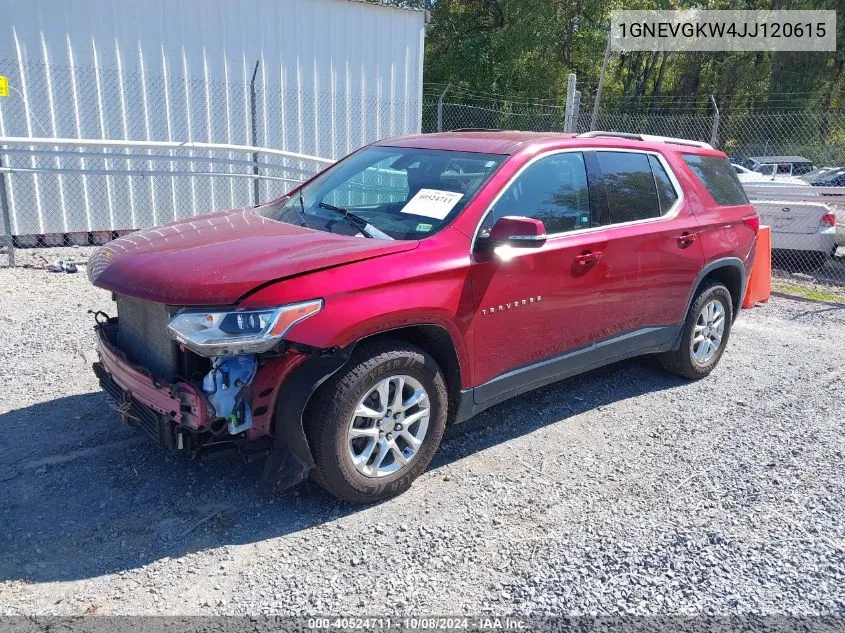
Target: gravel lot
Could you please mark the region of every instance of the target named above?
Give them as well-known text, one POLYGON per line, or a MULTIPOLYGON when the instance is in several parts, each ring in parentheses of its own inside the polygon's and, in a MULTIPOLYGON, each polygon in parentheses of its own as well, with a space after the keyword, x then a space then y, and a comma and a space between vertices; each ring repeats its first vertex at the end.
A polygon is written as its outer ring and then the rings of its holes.
MULTIPOLYGON (((230 461, 190 462, 167 456, 120 422, 90 372, 92 309, 111 310, 109 295, 88 285, 83 268, 75 275, 2 267, 0 271, 0 354, 2 455, 0 465, 0 613, 9 614, 387 614, 549 614, 844 614, 845 606, 845 473, 843 408, 845 307, 780 298, 740 316, 723 362, 709 379, 694 384, 666 375, 646 361, 627 362, 557 384, 493 408, 472 421, 450 429, 435 463, 404 496, 371 507, 348 506, 307 484, 267 499, 257 492, 257 468, 230 461)), ((64 249, 60 256, 84 262, 85 249, 64 249)), ((34 252, 18 252, 19 261, 36 262, 34 252)), ((36 252, 51 260, 60 254, 55 250, 36 252)))

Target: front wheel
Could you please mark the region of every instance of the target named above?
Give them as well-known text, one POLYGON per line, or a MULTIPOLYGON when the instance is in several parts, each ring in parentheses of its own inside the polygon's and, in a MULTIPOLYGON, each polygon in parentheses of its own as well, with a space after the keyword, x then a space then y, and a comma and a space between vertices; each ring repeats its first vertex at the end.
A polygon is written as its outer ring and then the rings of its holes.
POLYGON ((322 487, 339 498, 358 503, 376 502, 405 491, 429 464, 440 443, 446 423, 448 400, 443 374, 433 359, 420 349, 400 341, 386 340, 360 344, 344 368, 320 389, 306 416, 306 429, 317 466, 311 476, 322 487))
POLYGON ((728 342, 733 318, 733 306, 731 296, 726 287, 718 282, 710 280, 704 283, 698 291, 691 305, 684 324, 679 348, 665 353, 660 358, 664 369, 689 379, 698 379, 706 377, 717 365, 728 342))

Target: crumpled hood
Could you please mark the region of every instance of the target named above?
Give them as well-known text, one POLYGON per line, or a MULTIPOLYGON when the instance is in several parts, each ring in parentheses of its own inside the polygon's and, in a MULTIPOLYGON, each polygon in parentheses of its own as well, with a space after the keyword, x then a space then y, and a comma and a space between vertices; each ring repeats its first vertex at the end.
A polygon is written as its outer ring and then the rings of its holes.
POLYGON ((174 305, 231 305, 244 295, 260 285, 309 272, 416 248, 418 241, 395 241, 349 237, 287 224, 266 218, 250 208, 216 213, 133 233, 108 243, 93 254, 88 264, 88 277, 96 286, 121 294, 174 305))

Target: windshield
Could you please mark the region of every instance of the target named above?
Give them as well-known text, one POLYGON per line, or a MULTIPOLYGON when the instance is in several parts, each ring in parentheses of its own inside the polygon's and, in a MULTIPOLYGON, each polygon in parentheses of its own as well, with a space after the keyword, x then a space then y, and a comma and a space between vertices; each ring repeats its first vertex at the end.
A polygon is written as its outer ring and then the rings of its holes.
POLYGON ((429 236, 446 226, 457 216, 506 157, 502 155, 382 146, 370 146, 355 153, 331 167, 301 190, 301 197, 295 194, 260 209, 263 215, 276 220, 334 233, 353 236, 400 239, 419 239, 429 236))

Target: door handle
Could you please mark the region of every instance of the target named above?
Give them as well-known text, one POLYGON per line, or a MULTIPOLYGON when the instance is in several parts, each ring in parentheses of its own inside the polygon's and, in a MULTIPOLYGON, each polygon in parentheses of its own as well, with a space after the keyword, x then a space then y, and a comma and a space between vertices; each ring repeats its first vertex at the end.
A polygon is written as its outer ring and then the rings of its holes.
POLYGON ((679 248, 684 248, 690 246, 695 240, 697 236, 696 233, 690 233, 685 231, 680 235, 676 237, 679 248))
POLYGON ((600 259, 602 255, 602 251, 587 251, 580 254, 575 257, 575 262, 581 265, 586 265, 594 263, 600 259))

